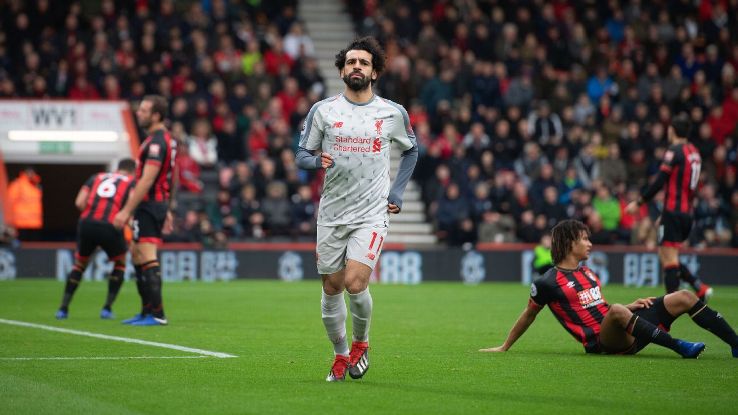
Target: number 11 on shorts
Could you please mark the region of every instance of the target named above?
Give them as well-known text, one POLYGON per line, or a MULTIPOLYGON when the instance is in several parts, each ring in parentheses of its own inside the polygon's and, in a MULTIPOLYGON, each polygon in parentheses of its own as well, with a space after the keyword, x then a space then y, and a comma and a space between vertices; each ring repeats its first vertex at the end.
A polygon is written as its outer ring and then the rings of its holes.
POLYGON ((372 236, 368 249, 369 251, 366 257, 373 261, 379 253, 382 245, 384 237, 380 235, 379 241, 378 245, 377 243, 376 251, 372 253, 372 248, 373 248, 377 238, 378 234, 377 232, 372 232, 372 236))

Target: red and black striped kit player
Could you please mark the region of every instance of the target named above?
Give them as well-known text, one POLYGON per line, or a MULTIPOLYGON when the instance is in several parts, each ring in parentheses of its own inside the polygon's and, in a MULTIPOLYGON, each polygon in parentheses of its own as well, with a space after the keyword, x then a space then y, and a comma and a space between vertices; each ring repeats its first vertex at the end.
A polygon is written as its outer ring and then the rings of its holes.
POLYGON ((81 188, 74 202, 82 212, 78 221, 77 243, 74 266, 68 276, 61 305, 56 316, 59 320, 67 318, 69 304, 79 284, 93 252, 100 247, 114 264, 112 273, 109 277, 108 296, 100 315, 106 319, 113 318, 111 307, 117 296, 123 281, 126 265, 127 242, 123 230, 113 226, 113 219, 128 199, 134 186, 134 179, 132 175, 135 169, 135 162, 131 159, 124 159, 119 162, 117 171, 113 173, 98 173, 89 178, 81 188))
POLYGON ((503 344, 499 346, 480 350, 484 352, 503 352, 508 350, 531 326, 539 312, 547 305, 557 320, 584 348, 587 353, 624 354, 635 354, 649 344, 653 343, 670 349, 686 358, 696 358, 705 350, 705 344, 701 342, 690 342, 674 338, 668 333, 673 321, 683 314, 688 314, 697 325, 713 333, 731 347, 733 356, 738 358, 738 336, 719 313, 711 309, 692 292, 681 290, 658 298, 652 297, 638 299, 630 304, 608 304, 604 297, 600 280, 595 272, 580 263, 589 258, 592 244, 589 240, 589 229, 581 222, 574 220, 564 220, 552 229, 552 256, 555 267, 546 272, 543 277, 532 283, 528 305, 513 326, 503 344))
POLYGON ((120 228, 133 217, 132 227, 134 244, 132 250, 137 286, 142 303, 141 312, 122 322, 126 324, 149 326, 168 325, 163 309, 161 289, 162 282, 157 250, 162 241, 163 230, 172 219, 171 214, 175 191, 175 177, 176 141, 167 130, 164 122, 168 107, 168 102, 164 97, 156 95, 147 95, 140 103, 136 112, 138 123, 149 134, 142 144, 138 156, 136 174, 136 185, 130 198, 113 220, 115 226, 120 228))
POLYGON ((704 302, 712 293, 712 289, 691 273, 687 267, 679 262, 678 250, 682 243, 688 239, 693 223, 693 209, 695 193, 699 184, 702 160, 698 151, 687 139, 692 124, 686 114, 679 114, 673 121, 668 130, 670 146, 666 152, 655 180, 643 191, 639 200, 628 206, 628 210, 632 211, 655 196, 663 188, 664 192, 663 209, 660 217, 659 236, 659 253, 664 275, 664 280, 667 293, 677 291, 680 279, 689 283, 704 302))

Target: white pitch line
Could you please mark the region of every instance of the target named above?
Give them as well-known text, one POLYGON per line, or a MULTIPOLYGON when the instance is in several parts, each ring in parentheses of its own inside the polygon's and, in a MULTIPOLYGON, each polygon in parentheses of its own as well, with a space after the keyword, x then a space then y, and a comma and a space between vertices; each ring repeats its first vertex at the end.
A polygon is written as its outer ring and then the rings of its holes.
POLYGON ((209 356, 201 355, 196 356, 142 356, 102 357, 0 357, 0 361, 23 361, 46 360, 119 360, 142 359, 192 359, 209 358, 209 356))
POLYGON ((68 329, 45 325, 12 320, 0 319, 0 323, 17 326, 35 328, 50 331, 77 335, 115 341, 165 348, 219 358, 234 358, 238 356, 225 353, 217 352, 171 344, 157 342, 153 342, 139 339, 115 336, 111 336, 97 333, 68 329))

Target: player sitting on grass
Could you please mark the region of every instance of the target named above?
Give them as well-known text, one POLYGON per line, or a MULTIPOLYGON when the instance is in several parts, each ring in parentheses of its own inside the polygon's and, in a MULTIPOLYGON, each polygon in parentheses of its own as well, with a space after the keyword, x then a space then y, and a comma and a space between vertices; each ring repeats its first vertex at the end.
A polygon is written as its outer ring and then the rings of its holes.
POLYGON ((658 298, 652 297, 639 299, 628 305, 615 304, 609 305, 602 294, 599 278, 586 266, 580 265, 581 261, 588 259, 592 244, 589 240, 589 230, 583 223, 573 220, 566 220, 556 225, 552 231, 552 255, 555 267, 546 272, 543 277, 532 284, 528 306, 513 326, 502 346, 479 350, 483 352, 503 352, 508 350, 528 329, 544 306, 548 305, 553 314, 566 330, 582 343, 587 353, 626 354, 635 354, 651 342, 672 350, 686 358, 697 358, 705 348, 705 344, 700 342, 693 343, 674 338, 668 332, 673 321, 682 314, 688 313, 696 324, 714 334, 731 346, 733 356, 738 358, 738 336, 720 314, 706 306, 694 293, 686 290, 677 291, 658 298))

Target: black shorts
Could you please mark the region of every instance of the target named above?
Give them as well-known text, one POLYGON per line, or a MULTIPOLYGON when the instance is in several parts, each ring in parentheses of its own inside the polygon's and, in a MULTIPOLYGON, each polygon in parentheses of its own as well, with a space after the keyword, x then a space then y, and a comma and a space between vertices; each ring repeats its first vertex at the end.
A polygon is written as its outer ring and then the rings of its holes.
POLYGON ((89 257, 99 245, 111 260, 122 255, 125 255, 128 248, 122 231, 114 227, 111 223, 86 219, 78 222, 77 244, 77 255, 81 257, 89 257))
POLYGON ((689 236, 693 222, 692 216, 686 213, 663 211, 661 217, 661 222, 659 228, 659 245, 670 247, 679 247, 689 236))
POLYGON ((137 208, 134 213, 133 228, 133 241, 140 242, 153 243, 159 245, 162 241, 162 231, 165 221, 168 209, 168 204, 164 203, 146 202, 142 202, 137 208))
MULTIPOLYGON (((664 331, 670 331, 671 325, 675 319, 666 309, 664 303, 664 297, 662 296, 654 300, 653 305, 648 308, 639 309, 633 313, 639 317, 644 319, 664 331)), ((647 339, 637 339, 636 339, 629 349, 621 354, 636 354, 651 342, 647 339)))

